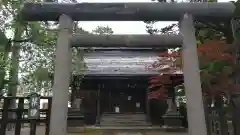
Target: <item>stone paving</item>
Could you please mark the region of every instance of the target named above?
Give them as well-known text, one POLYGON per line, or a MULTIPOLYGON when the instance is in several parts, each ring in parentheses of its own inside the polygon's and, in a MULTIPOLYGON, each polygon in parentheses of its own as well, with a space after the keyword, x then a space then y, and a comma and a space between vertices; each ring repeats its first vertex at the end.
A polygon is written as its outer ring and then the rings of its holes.
MULTIPOLYGON (((172 133, 168 132, 156 131, 148 131, 144 134, 147 135, 187 135, 187 133, 172 133)), ((94 132, 85 132, 81 133, 70 133, 67 135, 104 135, 104 133, 94 132)), ((142 135, 142 133, 138 132, 139 133, 135 132, 134 133, 132 132, 125 132, 117 131, 119 132, 112 135, 142 135)), ((36 135, 45 135, 45 128, 42 126, 38 127, 37 128, 36 135)), ((29 135, 30 133, 30 132, 29 128, 22 128, 21 133, 21 135, 29 135)), ((14 135, 14 131, 7 131, 6 135, 14 135)))

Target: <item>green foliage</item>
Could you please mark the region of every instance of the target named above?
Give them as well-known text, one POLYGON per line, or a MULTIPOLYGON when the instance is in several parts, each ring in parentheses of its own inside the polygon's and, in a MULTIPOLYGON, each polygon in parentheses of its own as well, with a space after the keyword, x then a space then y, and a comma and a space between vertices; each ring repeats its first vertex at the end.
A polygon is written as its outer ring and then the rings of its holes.
MULTIPOLYGON (((221 22, 208 22, 196 21, 194 22, 195 28, 195 33, 198 47, 210 40, 221 40, 226 39, 227 43, 230 47, 234 40, 232 32, 230 20, 229 21, 221 22)), ((235 67, 232 67, 230 61, 216 60, 209 62, 204 63, 200 58, 200 63, 201 74, 202 86, 204 87, 208 87, 212 85, 211 83, 215 83, 211 80, 216 80, 220 79, 215 77, 217 76, 224 75, 220 77, 220 78, 224 76, 231 76, 235 70, 235 67)), ((178 27, 178 24, 173 24, 168 26, 161 29, 155 29, 152 25, 156 22, 146 22, 146 26, 148 34, 167 33, 175 33, 176 27, 178 27)), ((239 18, 240 12, 240 4, 239 6, 240 1, 239 0, 234 4, 236 5, 236 9, 234 15, 235 18, 239 18)), ((236 34, 239 40, 240 38, 240 25, 239 20, 237 24, 235 21, 235 36, 236 34)), ((179 91, 178 95, 181 96, 185 93, 181 91, 179 91)), ((188 2, 199 2, 201 1, 191 0, 188 2)), ((208 0, 208 2, 218 2, 215 0, 208 0)), ((168 2, 166 1, 160 1, 163 2, 168 2)), ((223 89, 226 90, 226 88, 223 89)))
POLYGON ((113 34, 113 30, 108 26, 104 27, 102 26, 98 26, 97 28, 92 31, 92 33, 97 34, 113 34))
MULTIPOLYGON (((0 81, 0 86, 9 86, 9 87, 4 88, 14 95, 16 94, 16 90, 18 85, 20 85, 23 92, 26 93, 33 91, 44 94, 45 93, 51 93, 52 83, 52 79, 48 76, 53 74, 54 70, 54 63, 56 42, 58 34, 58 22, 22 22, 21 18, 18 14, 20 8, 24 1, 22 0, 14 1, 16 0, 4 0, 0 2, 0 54, 1 58, 0 81), (5 33, 9 34, 11 39, 12 39, 10 43, 6 38, 5 33), (7 78, 10 81, 6 81, 7 78)), ((84 61, 84 50, 77 48, 73 48, 73 58, 72 62, 73 72, 84 76, 84 73, 87 67, 84 61)), ((92 32, 99 34, 113 34, 112 28, 99 26, 92 32)), ((88 32, 78 26, 78 22, 74 22, 73 34, 74 33, 91 34, 88 32)), ((42 2, 42 0, 31 0, 31 2, 42 2)), ((72 2, 76 3, 76 0, 67 0, 66 2, 72 2)), ((49 0, 45 1, 49 2, 49 0)), ((52 2, 54 0, 50 0, 52 2)))
POLYGON ((240 16, 240 1, 238 0, 235 2, 236 1, 231 1, 233 4, 234 2, 235 8, 233 16, 237 18, 239 18, 240 16))
POLYGON ((8 62, 7 60, 10 49, 9 45, 9 41, 8 41, 7 37, 6 37, 4 32, 0 30, 0 96, 3 95, 3 89, 6 82, 5 79, 6 72, 7 62, 8 62))

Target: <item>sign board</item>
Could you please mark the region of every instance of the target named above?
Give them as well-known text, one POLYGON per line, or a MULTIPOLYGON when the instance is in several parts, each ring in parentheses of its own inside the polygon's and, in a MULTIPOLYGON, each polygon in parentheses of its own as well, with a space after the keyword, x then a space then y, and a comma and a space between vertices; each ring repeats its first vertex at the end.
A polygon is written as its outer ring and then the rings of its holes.
POLYGON ((131 100, 132 97, 130 96, 128 96, 128 100, 131 100))
POLYGON ((29 102, 28 117, 30 119, 39 119, 40 117, 40 95, 36 93, 31 93, 29 96, 29 102))
POLYGON ((136 104, 137 109, 138 108, 140 108, 140 103, 138 101, 136 104))
POLYGON ((119 107, 115 107, 115 113, 120 113, 120 108, 119 107))

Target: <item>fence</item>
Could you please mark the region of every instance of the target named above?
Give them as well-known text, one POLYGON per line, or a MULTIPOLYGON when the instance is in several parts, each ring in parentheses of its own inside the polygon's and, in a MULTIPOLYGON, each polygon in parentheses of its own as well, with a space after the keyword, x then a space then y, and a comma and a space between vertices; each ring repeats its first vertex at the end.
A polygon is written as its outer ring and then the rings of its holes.
MULTIPOLYGON (((44 124, 45 126, 45 135, 49 135, 50 126, 49 128, 50 121, 52 98, 50 97, 40 97, 41 100, 47 100, 47 106, 40 108, 40 117, 36 119, 29 118, 28 116, 29 108, 29 104, 28 102, 30 97, 0 97, 0 119, 0 135, 7 135, 6 133, 9 128, 13 125, 15 127, 14 130, 14 135, 22 135, 21 132, 22 127, 28 126, 30 129, 30 135, 36 135, 36 126, 40 124, 44 124), (13 101, 16 102, 16 106, 11 106, 11 103, 13 103, 13 101)), ((222 133, 222 129, 227 130, 228 134, 229 135, 233 135, 233 127, 231 121, 231 117, 230 117, 226 115, 224 119, 227 123, 225 127, 221 126, 221 119, 219 115, 214 109, 210 109, 209 112, 208 123, 209 121, 208 129, 210 129, 210 135, 224 135, 226 134, 222 133)), ((84 117, 79 115, 80 113, 79 111, 69 110, 68 119, 68 127, 82 126, 84 122, 84 117)))
POLYGON ((10 125, 14 125, 15 129, 15 135, 21 135, 21 129, 25 124, 30 125, 30 135, 35 135, 36 133, 36 126, 43 123, 45 126, 45 135, 49 135, 49 126, 50 122, 51 106, 52 98, 50 97, 40 97, 40 99, 43 99, 48 100, 48 104, 47 108, 40 109, 40 117, 35 119, 31 118, 28 117, 29 106, 26 106, 25 103, 28 102, 28 101, 30 97, 0 97, 1 103, 3 103, 1 108, 0 110, 1 114, 0 125, 1 125, 0 130, 0 135, 6 135, 6 131, 8 130, 8 126, 10 125), (10 106, 14 103, 14 104, 17 103, 16 106, 10 106))
POLYGON ((232 116, 228 115, 230 114, 225 114, 222 116, 220 116, 217 110, 211 109, 210 108, 209 114, 207 119, 208 121, 208 127, 209 131, 208 131, 209 133, 207 134, 212 135, 235 135, 234 131, 233 127, 234 128, 232 121, 232 116))

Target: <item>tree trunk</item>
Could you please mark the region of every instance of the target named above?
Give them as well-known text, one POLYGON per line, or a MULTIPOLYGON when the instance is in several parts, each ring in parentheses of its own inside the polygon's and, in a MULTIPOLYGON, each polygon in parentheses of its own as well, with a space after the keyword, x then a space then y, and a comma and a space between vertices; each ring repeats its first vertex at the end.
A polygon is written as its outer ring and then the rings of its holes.
MULTIPOLYGON (((17 91, 18 79, 19 62, 20 53, 19 55, 20 49, 20 43, 16 42, 15 42, 12 47, 11 65, 10 76, 10 80, 9 84, 8 95, 12 96, 16 96, 17 91)), ((22 39, 21 38, 22 30, 21 26, 19 26, 15 29, 14 38, 16 40, 22 39)))
POLYGON ((3 64, 1 68, 0 66, 0 86, 1 94, 0 95, 2 96, 4 94, 2 90, 3 90, 6 82, 5 81, 5 77, 6 73, 5 69, 6 65, 6 62, 8 58, 11 47, 11 43, 6 43, 8 44, 4 45, 5 46, 4 50, 3 59, 3 64))
MULTIPOLYGON (((11 65, 9 81, 8 96, 12 96, 15 97, 17 93, 18 79, 19 62, 19 58, 20 54, 19 55, 20 49, 20 43, 14 43, 12 47, 12 48, 11 65)), ((15 40, 19 40, 21 38, 22 30, 21 26, 20 25, 15 29, 14 38, 15 40)), ((10 106, 8 107, 12 108, 16 108, 16 99, 15 101, 14 99, 10 101, 10 106)), ((10 113, 9 116, 10 118, 14 118, 15 116, 15 114, 14 113, 10 113)), ((10 129, 13 127, 11 126, 8 128, 10 129)))

